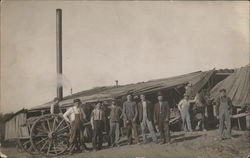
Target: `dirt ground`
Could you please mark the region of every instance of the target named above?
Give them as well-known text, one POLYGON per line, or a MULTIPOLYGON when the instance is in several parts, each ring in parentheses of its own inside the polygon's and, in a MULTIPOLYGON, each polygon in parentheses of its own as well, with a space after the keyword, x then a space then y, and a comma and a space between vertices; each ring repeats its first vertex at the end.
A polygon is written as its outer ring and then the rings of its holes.
MULTIPOLYGON (((172 143, 163 145, 157 144, 152 143, 149 138, 149 143, 141 145, 126 145, 126 141, 125 138, 122 138, 120 147, 112 148, 108 148, 106 147, 100 151, 94 152, 91 151, 86 153, 76 153, 73 155, 63 155, 57 157, 64 158, 68 157, 73 158, 136 158, 248 158, 250 154, 250 138, 249 131, 233 131, 233 139, 223 140, 215 140, 218 136, 218 130, 211 130, 213 131, 200 132, 196 132, 185 134, 182 132, 177 132, 171 133, 172 143)), ((8 155, 9 158, 39 158, 44 157, 37 155, 30 155, 26 153, 20 153, 14 148, 6 148, 2 147, 1 150, 4 154, 8 155)), ((86 145, 91 146, 90 143, 86 145)), ((106 144, 103 145, 106 146, 106 144)))

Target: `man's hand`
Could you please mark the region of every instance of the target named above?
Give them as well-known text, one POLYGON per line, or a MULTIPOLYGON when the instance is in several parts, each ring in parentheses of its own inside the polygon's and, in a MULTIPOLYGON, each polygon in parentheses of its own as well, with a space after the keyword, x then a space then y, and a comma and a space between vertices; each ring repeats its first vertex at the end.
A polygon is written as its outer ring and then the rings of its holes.
POLYGON ((219 116, 217 114, 216 118, 219 119, 219 116))
POLYGON ((94 130, 94 126, 92 126, 92 130, 94 130))
POLYGON ((127 124, 130 122, 127 120, 124 122, 127 124))
POLYGON ((137 121, 136 120, 136 118, 133 118, 133 122, 137 121))
POLYGON ((158 125, 155 125, 155 127, 157 131, 158 133, 159 131, 158 125))

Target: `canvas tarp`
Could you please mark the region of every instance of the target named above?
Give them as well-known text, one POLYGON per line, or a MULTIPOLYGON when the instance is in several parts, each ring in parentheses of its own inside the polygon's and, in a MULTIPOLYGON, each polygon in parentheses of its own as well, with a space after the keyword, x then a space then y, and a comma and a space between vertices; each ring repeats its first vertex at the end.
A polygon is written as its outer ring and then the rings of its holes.
MULTIPOLYGON (((179 87, 183 86, 189 82, 193 83, 193 88, 195 93, 199 91, 208 81, 213 74, 214 74, 215 70, 214 69, 212 70, 203 72, 201 71, 196 72, 182 75, 173 77, 154 80, 151 80, 146 82, 142 82, 134 84, 123 85, 116 87, 117 86, 112 86, 95 88, 77 93, 70 96, 68 96, 64 97, 63 101, 60 102, 61 106, 67 106, 73 102, 73 99, 78 98, 82 100, 82 102, 94 102, 98 100, 108 100, 114 97, 120 97, 130 93, 136 94, 145 93, 158 92, 156 91, 167 89, 179 87)), ((30 109, 30 111, 34 111, 49 108, 52 103, 53 102, 50 102, 43 104, 30 109)))
POLYGON ((225 89, 227 90, 227 94, 232 100, 233 105, 242 107, 250 105, 250 65, 243 67, 235 70, 231 75, 224 80, 218 83, 210 92, 212 98, 215 99, 219 96, 219 90, 221 89, 225 89))

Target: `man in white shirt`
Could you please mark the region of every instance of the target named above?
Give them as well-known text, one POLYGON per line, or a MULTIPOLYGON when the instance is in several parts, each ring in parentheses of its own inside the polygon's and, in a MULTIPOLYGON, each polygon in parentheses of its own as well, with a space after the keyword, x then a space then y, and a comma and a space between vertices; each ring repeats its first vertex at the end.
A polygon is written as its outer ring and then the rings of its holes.
POLYGON ((188 131, 192 132, 193 131, 191 126, 190 115, 189 110, 190 106, 189 95, 185 94, 184 95, 184 99, 181 100, 178 105, 178 109, 180 110, 183 124, 184 131, 188 131))
POLYGON ((79 148, 78 144, 80 136, 81 125, 80 116, 80 110, 79 105, 80 107, 81 103, 80 99, 74 99, 73 103, 74 103, 73 107, 70 107, 63 115, 64 119, 68 122, 70 122, 71 127, 69 143, 70 143, 69 154, 72 154, 77 146, 77 148, 79 148))

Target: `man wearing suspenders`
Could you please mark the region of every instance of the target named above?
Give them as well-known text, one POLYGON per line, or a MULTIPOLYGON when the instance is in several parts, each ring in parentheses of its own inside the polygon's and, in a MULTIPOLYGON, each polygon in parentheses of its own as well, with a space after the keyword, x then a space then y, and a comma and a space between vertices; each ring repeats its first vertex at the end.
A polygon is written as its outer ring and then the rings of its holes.
POLYGON ((226 94, 226 89, 221 89, 220 92, 220 96, 217 98, 216 103, 217 106, 216 111, 216 115, 219 120, 219 129, 221 140, 224 139, 228 139, 232 138, 231 135, 231 121, 230 117, 232 114, 232 103, 231 98, 229 98, 226 94))

